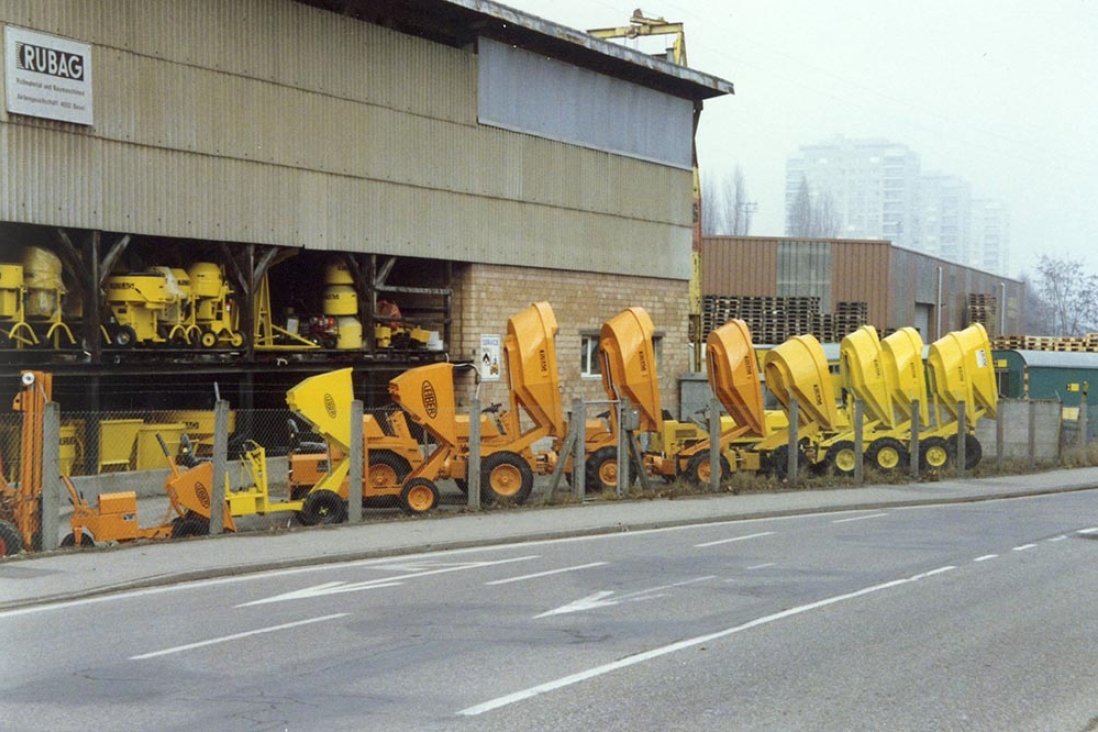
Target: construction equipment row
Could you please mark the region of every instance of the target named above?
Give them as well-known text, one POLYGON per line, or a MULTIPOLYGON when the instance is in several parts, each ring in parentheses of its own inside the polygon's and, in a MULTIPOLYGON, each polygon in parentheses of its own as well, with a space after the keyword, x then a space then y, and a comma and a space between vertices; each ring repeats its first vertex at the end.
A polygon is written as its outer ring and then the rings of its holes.
MULTIPOLYGON (((264 276, 254 297, 255 327, 251 336, 241 330, 235 292, 226 277, 224 267, 214 262, 197 261, 185 268, 158 266, 107 277, 104 284, 105 321, 100 330, 103 343, 117 348, 168 344, 179 347, 241 349, 250 338, 259 350, 300 349, 360 349, 364 345, 358 296, 345 263, 335 260, 325 268, 321 313, 303 316, 289 312, 277 322, 271 307, 269 282, 264 276)), ((0 263, 0 348, 70 347, 78 344, 68 323, 81 318, 80 312, 68 312, 60 258, 46 249, 26 246, 20 263, 0 263)), ((378 300, 374 338, 379 348, 402 344, 426 347, 438 334, 405 324, 395 303, 378 300)))
MULTIPOLYGON (((362 505, 398 505, 412 514, 433 510, 439 503, 439 481, 450 479, 463 491, 478 490, 483 501, 523 503, 531 495, 535 475, 549 475, 559 468, 568 476, 582 468, 589 491, 619 489, 618 451, 623 429, 636 457, 625 485, 632 483, 633 472, 705 485, 712 477, 710 434, 699 424, 668 419, 662 409, 653 340, 655 327, 644 308, 629 307, 603 324, 599 337, 603 388, 610 401, 628 400, 638 417, 626 425, 615 408, 571 431, 563 407, 555 347, 558 326, 551 305, 539 301, 509 319, 504 344, 508 405, 493 405, 478 415, 459 414, 456 397, 457 364, 438 363, 412 368, 389 381, 389 392, 395 406, 380 419, 370 413, 362 417, 362 475, 351 479, 353 372, 346 368, 308 378, 287 391, 287 405, 323 439, 291 452, 287 499, 270 497, 264 448, 250 442, 240 462, 242 475, 225 483, 224 530, 235 531, 234 517, 280 511, 294 511, 303 525, 344 521, 352 485, 360 485, 362 505), (480 485, 470 487, 471 421, 479 421, 480 485), (584 465, 578 466, 564 444, 570 433, 583 441, 584 465), (422 443, 413 436, 413 424, 430 438, 422 443)), ((864 460, 882 472, 903 469, 910 461, 909 445, 918 444, 920 468, 945 470, 956 458, 957 439, 964 439, 965 468, 970 470, 980 459, 981 447, 974 433, 977 419, 996 416, 997 390, 987 333, 978 323, 925 346, 915 328, 902 328, 881 340, 872 326, 863 326, 842 340, 840 362, 842 389, 837 395, 821 343, 809 333, 796 336, 758 356, 747 323, 734 318, 708 334, 707 373, 710 388, 726 413, 719 422, 720 480, 742 471, 786 478, 789 464, 850 476, 857 466, 854 399, 865 405, 864 460), (790 459, 790 416, 794 398, 797 404, 797 455, 790 459), (766 410, 762 379, 778 408, 766 410)), ((213 464, 186 456, 178 461, 161 442, 172 471, 165 486, 171 508, 159 525, 139 530, 134 493, 102 494, 96 507, 86 504, 67 478, 63 479, 75 508, 67 544, 178 537, 209 532, 213 464)), ((15 409, 24 413, 21 470, 17 485, 0 482, 0 549, 8 553, 40 544, 42 410, 49 399, 50 375, 26 371, 15 409)))

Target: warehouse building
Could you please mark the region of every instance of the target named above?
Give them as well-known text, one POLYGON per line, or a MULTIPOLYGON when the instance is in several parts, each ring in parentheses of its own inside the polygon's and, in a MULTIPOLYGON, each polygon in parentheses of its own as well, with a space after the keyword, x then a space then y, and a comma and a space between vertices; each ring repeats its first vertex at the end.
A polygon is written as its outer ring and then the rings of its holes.
POLYGON ((1024 283, 895 246, 884 240, 807 239, 735 236, 711 236, 701 241, 702 287, 705 303, 704 325, 716 328, 730 317, 741 317, 750 323, 756 343, 779 343, 797 333, 812 332, 824 342, 836 342, 862 324, 874 325, 882 335, 904 326, 916 326, 926 343, 980 321, 992 337, 1023 332, 1024 283))
POLYGON ((4 48, 0 126, 0 359, 9 366, 51 369, 59 402, 91 408, 155 407, 190 382, 196 392, 215 382, 240 406, 278 406, 287 386, 312 373, 350 364, 367 403, 383 400, 386 380, 412 365, 436 359, 475 362, 513 314, 536 299, 552 303, 560 326, 558 349, 563 384, 599 396, 592 350, 601 323, 629 305, 648 308, 663 341, 661 374, 671 395, 677 375, 688 369, 687 314, 695 225, 692 142, 703 101, 733 93, 724 80, 483 0, 170 0, 0 1, 4 48), (173 300, 187 286, 207 299, 183 306, 173 300), (196 309, 202 326, 193 332, 173 327, 196 309))

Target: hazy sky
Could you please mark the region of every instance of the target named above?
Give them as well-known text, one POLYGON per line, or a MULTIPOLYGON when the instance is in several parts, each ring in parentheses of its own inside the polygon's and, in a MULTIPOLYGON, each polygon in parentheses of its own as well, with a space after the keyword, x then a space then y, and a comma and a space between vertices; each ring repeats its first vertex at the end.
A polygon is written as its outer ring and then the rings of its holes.
MULTIPOLYGON (((910 0, 904 3, 875 0, 663 0, 640 6, 646 15, 684 23, 689 66, 734 82, 736 95, 706 102, 698 137, 702 176, 743 168, 750 199, 758 203, 752 234, 783 234, 785 160, 801 145, 823 141, 840 133, 853 138, 882 138, 907 145, 921 156, 923 171, 957 175, 968 180, 974 196, 1001 199, 1011 213, 1010 275, 1030 270, 1040 254, 1084 261, 1088 272, 1098 274, 1098 45, 1098 0, 910 0)), ((626 24, 640 0, 504 0, 504 4, 578 30, 626 24)), ((640 50, 656 51, 648 42, 640 50)))

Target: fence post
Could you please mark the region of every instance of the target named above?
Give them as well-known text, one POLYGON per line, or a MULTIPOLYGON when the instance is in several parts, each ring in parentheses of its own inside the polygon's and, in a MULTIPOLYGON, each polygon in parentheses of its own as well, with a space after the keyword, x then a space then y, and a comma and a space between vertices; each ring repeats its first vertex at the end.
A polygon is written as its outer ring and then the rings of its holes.
POLYGON ((920 472, 920 433, 922 428, 921 421, 920 402, 917 400, 912 400, 912 407, 911 436, 910 457, 910 474, 912 479, 918 479, 920 472))
POLYGON ((854 442, 855 454, 854 477, 855 482, 862 483, 864 479, 864 462, 863 458, 864 444, 864 405, 862 399, 854 399, 854 442))
POLYGON ((575 398, 572 403, 572 426, 575 437, 572 457, 573 463, 572 478, 574 495, 577 500, 581 502, 585 500, 586 482, 586 448, 585 444, 586 426, 586 410, 585 401, 581 398, 575 398))
POLYGON ((469 406, 469 451, 466 469, 467 493, 467 507, 471 510, 479 510, 481 506, 481 446, 480 401, 475 386, 470 389, 469 406))
POLYGON ((796 483, 798 477, 799 459, 799 401, 790 389, 788 417, 789 421, 788 438, 788 448, 786 472, 788 484, 791 486, 796 483))
POLYGON ((350 417, 351 421, 348 482, 348 506, 347 519, 348 523, 360 523, 363 518, 363 495, 365 471, 368 465, 368 457, 365 453, 363 443, 363 420, 364 406, 362 400, 354 399, 351 404, 350 417))
POLYGON ((57 549, 59 542, 60 508, 61 500, 60 477, 60 405, 55 401, 46 402, 43 420, 42 453, 42 486, 40 522, 41 550, 46 551, 57 549))
POLYGON ((226 400, 216 399, 214 413, 214 433, 212 463, 212 485, 210 489, 211 501, 210 512, 209 533, 214 535, 223 533, 225 501, 225 484, 228 473, 227 464, 228 442, 228 419, 229 405, 226 400))
POLYGON ((956 438, 956 449, 957 463, 956 468, 960 476, 964 478, 967 459, 966 450, 967 422, 966 403, 962 400, 957 404, 958 410, 957 416, 958 428, 958 432, 956 438))
POLYGON ((1088 444, 1088 404, 1087 399, 1088 383, 1083 381, 1081 394, 1077 426, 1078 424, 1078 445, 1085 450, 1088 444))
POLYGON ((629 479, 630 473, 629 425, 630 419, 629 411, 630 405, 628 398, 620 398, 616 407, 618 411, 617 460, 617 473, 616 492, 619 497, 625 493, 623 487, 628 487, 632 484, 629 479))
POLYGON ((722 476, 721 449, 721 406, 719 400, 715 397, 711 397, 709 405, 708 423, 709 437, 710 490, 715 493, 720 490, 722 476))
POLYGON ((1001 471, 1003 463, 1003 454, 1005 447, 1005 439, 1004 416, 1001 405, 997 412, 996 421, 996 469, 1001 471))
POLYGON ((1029 467, 1032 469, 1035 465, 1036 461, 1036 416, 1034 408, 1034 404, 1031 400, 1027 400, 1028 408, 1028 443, 1027 447, 1029 467))

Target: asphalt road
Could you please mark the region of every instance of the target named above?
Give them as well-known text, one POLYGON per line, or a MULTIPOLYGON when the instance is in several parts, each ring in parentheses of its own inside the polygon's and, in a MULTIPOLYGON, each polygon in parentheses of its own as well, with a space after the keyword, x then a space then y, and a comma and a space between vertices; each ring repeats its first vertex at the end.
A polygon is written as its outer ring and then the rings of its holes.
POLYGON ((420 555, 239 576, 0 613, 0 730, 61 730, 622 730, 1098 730, 1098 492, 1087 491, 1046 497, 731 522, 420 555))

